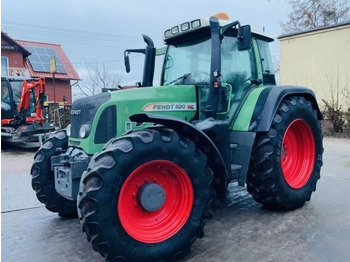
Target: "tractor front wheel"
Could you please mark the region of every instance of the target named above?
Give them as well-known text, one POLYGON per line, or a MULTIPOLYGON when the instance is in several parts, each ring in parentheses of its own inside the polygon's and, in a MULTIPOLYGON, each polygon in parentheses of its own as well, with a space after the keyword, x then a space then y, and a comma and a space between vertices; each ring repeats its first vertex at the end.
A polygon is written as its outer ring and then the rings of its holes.
POLYGON ((203 228, 211 201, 214 197, 211 182, 214 176, 206 166, 206 156, 196 148, 193 142, 180 136, 175 132, 170 131, 146 129, 129 134, 117 139, 112 139, 99 154, 94 156, 81 180, 80 191, 78 198, 78 211, 83 230, 91 241, 94 249, 98 251, 109 261, 148 261, 171 260, 178 254, 189 250, 194 240, 203 236, 203 228))
POLYGON ((32 187, 35 191, 37 197, 40 202, 45 204, 45 206, 49 211, 56 212, 62 217, 77 217, 76 201, 69 200, 65 198, 58 194, 55 188, 54 172, 51 168, 51 157, 60 154, 61 150, 66 150, 68 146, 68 138, 65 131, 59 131, 51 137, 45 141, 43 145, 38 150, 34 157, 34 162, 31 169, 32 181, 32 187))
POLYGON ((261 203, 268 208, 280 210, 293 210, 304 205, 305 202, 310 200, 312 192, 316 190, 316 184, 320 176, 320 169, 322 165, 322 155, 323 151, 322 142, 322 133, 316 112, 313 108, 311 102, 302 97, 295 96, 284 100, 280 105, 274 118, 270 131, 265 134, 258 134, 253 148, 247 180, 247 190, 251 193, 255 200, 261 203))

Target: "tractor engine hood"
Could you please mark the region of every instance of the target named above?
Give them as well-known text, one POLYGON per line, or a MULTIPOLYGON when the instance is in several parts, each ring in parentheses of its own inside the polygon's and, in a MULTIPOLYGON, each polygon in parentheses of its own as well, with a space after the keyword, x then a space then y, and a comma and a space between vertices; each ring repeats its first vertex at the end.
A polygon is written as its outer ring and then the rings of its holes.
POLYGON ((104 145, 113 137, 118 137, 129 131, 145 128, 150 125, 145 123, 139 124, 130 121, 129 116, 140 113, 150 113, 170 116, 189 121, 195 117, 198 108, 196 94, 196 89, 194 85, 178 85, 176 86, 167 86, 140 88, 128 89, 105 93, 76 100, 72 105, 71 116, 71 124, 67 129, 70 146, 81 147, 88 155, 101 150, 104 145))

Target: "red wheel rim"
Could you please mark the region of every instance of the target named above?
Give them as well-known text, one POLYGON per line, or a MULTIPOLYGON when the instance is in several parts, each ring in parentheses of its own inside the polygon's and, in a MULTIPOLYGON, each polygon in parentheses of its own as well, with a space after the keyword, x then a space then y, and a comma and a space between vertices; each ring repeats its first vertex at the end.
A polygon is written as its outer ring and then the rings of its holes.
POLYGON ((156 160, 144 164, 133 171, 126 180, 123 185, 120 192, 118 206, 118 212, 121 224, 127 233, 136 240, 146 243, 155 243, 163 241, 171 237, 179 231, 186 222, 190 214, 193 204, 193 191, 192 184, 186 172, 179 166, 172 162, 164 160, 156 160), (138 191, 142 185, 149 182, 158 184, 164 189, 166 197, 164 204, 157 210, 152 212, 144 210, 137 198, 138 191))
POLYGON ((282 143, 281 161, 282 171, 285 179, 289 186, 295 189, 299 189, 303 187, 308 181, 310 177, 313 170, 315 158, 315 144, 313 135, 312 131, 310 127, 305 120, 301 119, 296 119, 289 125, 284 135, 282 143))

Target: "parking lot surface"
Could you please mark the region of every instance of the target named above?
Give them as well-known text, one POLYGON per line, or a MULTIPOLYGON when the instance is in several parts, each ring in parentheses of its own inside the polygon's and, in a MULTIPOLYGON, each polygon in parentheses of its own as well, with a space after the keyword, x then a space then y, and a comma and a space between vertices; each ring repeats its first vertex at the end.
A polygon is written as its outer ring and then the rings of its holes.
MULTIPOLYGON (((245 189, 231 184, 229 188, 229 196, 227 205, 216 209, 213 218, 207 222, 204 238, 197 240, 192 248, 192 252, 176 261, 269 261, 350 261, 350 139, 344 139, 324 138, 324 165, 321 171, 321 179, 310 201, 302 208, 292 212, 274 212, 266 210, 259 204, 255 202, 245 189)), ((87 242, 80 228, 80 222, 76 219, 62 219, 57 215, 46 210, 36 198, 31 186, 30 168, 35 151, 10 148, 2 148, 1 159, 1 194, 2 198, 1 219, 1 260, 7 262, 27 261, 31 262, 64 261, 105 261, 102 257, 92 249, 91 244, 87 242)))

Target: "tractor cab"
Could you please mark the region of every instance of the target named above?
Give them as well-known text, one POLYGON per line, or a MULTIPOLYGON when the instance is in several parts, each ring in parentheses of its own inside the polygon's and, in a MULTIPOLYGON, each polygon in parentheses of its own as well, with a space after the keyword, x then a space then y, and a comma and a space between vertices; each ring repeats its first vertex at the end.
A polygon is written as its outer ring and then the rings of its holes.
MULTIPOLYGON (((249 25, 241 26, 239 21, 230 22, 227 15, 220 13, 208 19, 198 19, 180 24, 169 29, 164 32, 164 40, 166 47, 160 86, 168 87, 182 85, 195 85, 198 96, 198 121, 211 117, 232 122, 241 103, 250 91, 262 85, 276 85, 274 71, 268 45, 273 39, 257 33, 251 33, 249 25)), ((145 53, 145 68, 149 69, 144 72, 144 79, 149 79, 145 84, 152 85, 153 71, 148 68, 154 68, 154 58, 149 56, 155 54, 147 49, 153 49, 153 43, 149 44, 151 40, 147 37, 146 43, 148 43, 146 49, 130 49, 125 51, 125 63, 129 73, 130 67, 127 54, 131 52, 145 53)))
POLYGON ((199 121, 209 117, 213 117, 219 119, 232 121, 239 106, 249 92, 261 84, 275 84, 273 67, 267 43, 273 41, 273 39, 255 33, 251 34, 250 26, 241 26, 239 22, 229 22, 227 15, 221 13, 208 19, 199 19, 183 23, 164 32, 164 40, 168 47, 164 62, 161 84, 166 86, 184 84, 192 84, 197 87, 199 107, 199 121), (269 74, 270 78, 266 77, 264 82, 264 74, 269 74), (266 47, 268 50, 259 50, 266 47), (261 68, 263 63, 265 68, 261 68))

